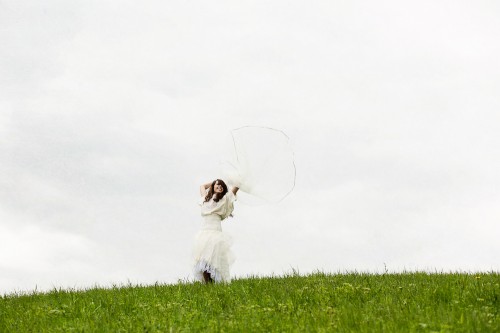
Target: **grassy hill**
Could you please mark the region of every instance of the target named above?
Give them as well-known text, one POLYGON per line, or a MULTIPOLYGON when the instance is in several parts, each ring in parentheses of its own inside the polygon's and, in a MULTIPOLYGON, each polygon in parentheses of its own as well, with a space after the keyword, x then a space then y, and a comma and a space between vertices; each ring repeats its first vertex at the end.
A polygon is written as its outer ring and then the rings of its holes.
POLYGON ((105 289, 96 288, 83 291, 71 291, 55 290, 50 293, 25 295, 6 295, 0 298, 0 332, 188 332, 209 331, 232 332, 477 332, 500 332, 500 274, 493 272, 478 274, 455 273, 449 274, 410 273, 373 275, 356 273, 340 274, 328 274, 318 273, 306 276, 296 274, 283 277, 251 278, 239 279, 227 285, 205 285, 198 283, 181 283, 174 285, 128 286, 105 289))

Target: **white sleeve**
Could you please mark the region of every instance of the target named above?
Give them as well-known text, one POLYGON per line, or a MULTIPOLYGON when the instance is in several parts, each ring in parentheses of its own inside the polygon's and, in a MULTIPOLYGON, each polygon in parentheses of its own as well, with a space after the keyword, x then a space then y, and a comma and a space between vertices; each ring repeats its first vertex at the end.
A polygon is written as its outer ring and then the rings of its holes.
POLYGON ((231 191, 233 190, 229 190, 226 194, 228 202, 232 203, 237 200, 237 199, 236 195, 231 191))
POLYGON ((205 200, 206 195, 207 195, 209 190, 207 189, 206 188, 205 195, 201 196, 200 197, 199 202, 198 200, 198 205, 201 206, 202 206, 205 200))

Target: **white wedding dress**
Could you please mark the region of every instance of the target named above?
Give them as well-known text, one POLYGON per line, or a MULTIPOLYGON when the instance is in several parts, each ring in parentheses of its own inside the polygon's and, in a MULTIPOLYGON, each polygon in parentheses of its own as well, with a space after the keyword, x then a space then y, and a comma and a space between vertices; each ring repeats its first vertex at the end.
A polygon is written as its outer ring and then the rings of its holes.
MULTIPOLYGON (((227 148, 221 152, 221 171, 222 179, 231 187, 239 187, 238 200, 242 203, 254 205, 278 203, 290 194, 295 186, 296 170, 294 160, 294 154, 287 135, 283 131, 267 127, 249 126, 244 126, 231 131, 231 136, 227 141, 227 145, 218 148, 227 148)), ((195 240, 194 251, 194 275, 197 280, 204 281, 203 272, 207 271, 216 282, 230 282, 230 276, 229 269, 234 260, 230 247, 232 243, 231 238, 221 230, 221 221, 227 218, 233 211, 233 204, 237 197, 229 190, 224 197, 218 203, 212 200, 205 202, 201 201, 201 214, 203 218, 202 227, 195 240)))
POLYGON ((194 269, 195 280, 204 281, 203 272, 207 271, 215 282, 230 282, 230 267, 234 260, 231 250, 232 241, 231 237, 222 231, 221 222, 229 216, 230 216, 234 208, 234 201, 236 201, 236 197, 230 189, 217 203, 212 199, 206 203, 203 196, 200 203, 201 207, 201 214, 203 218, 201 229, 196 236, 193 249, 194 269))

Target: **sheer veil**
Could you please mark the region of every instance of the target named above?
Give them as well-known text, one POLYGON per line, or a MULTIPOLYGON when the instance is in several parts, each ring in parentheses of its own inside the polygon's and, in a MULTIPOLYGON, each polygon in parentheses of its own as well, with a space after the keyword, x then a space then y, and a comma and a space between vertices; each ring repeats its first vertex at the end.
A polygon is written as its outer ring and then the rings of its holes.
POLYGON ((238 193, 238 200, 245 203, 256 205, 280 202, 291 193, 295 186, 296 172, 293 152, 287 135, 282 131, 274 128, 253 126, 244 126, 231 131, 227 141, 226 151, 221 162, 221 170, 223 179, 227 181, 229 186, 237 186, 241 189, 238 193))

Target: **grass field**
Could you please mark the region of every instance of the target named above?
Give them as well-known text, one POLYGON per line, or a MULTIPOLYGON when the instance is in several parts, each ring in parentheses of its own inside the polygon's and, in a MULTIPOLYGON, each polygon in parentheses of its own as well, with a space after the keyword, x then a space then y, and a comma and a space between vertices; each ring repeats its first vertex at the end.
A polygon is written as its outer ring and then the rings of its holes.
POLYGON ((444 274, 413 273, 376 275, 355 273, 339 274, 328 274, 318 273, 306 276, 295 274, 282 277, 252 278, 238 279, 227 285, 205 285, 198 283, 181 283, 174 285, 126 286, 107 289, 95 288, 83 291, 55 290, 49 293, 24 295, 5 295, 0 298, 0 332, 190 332, 209 331, 232 332, 477 332, 500 332, 500 276, 498 272, 475 274, 458 273, 444 274))

